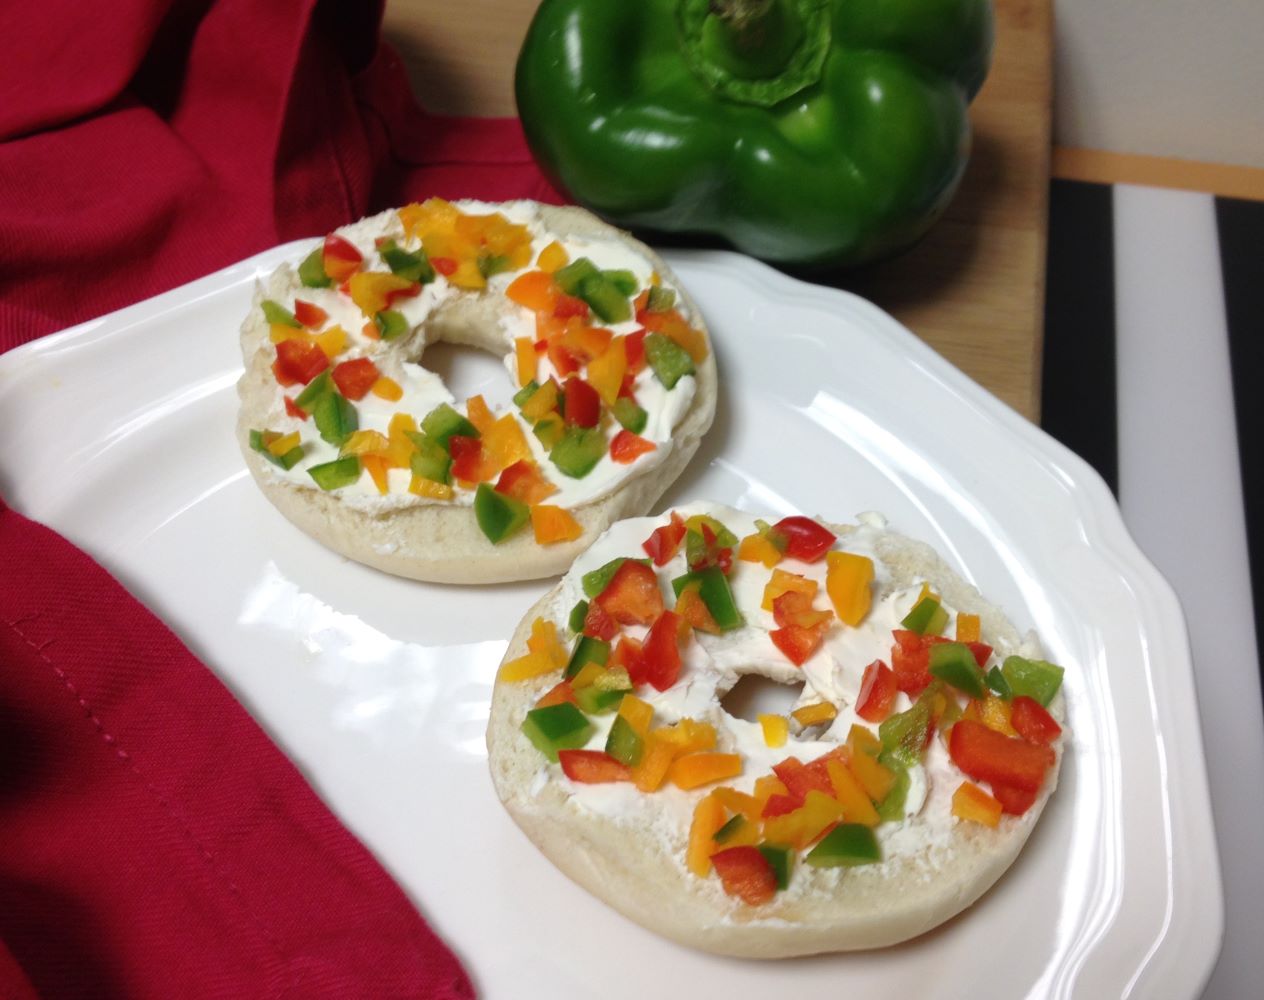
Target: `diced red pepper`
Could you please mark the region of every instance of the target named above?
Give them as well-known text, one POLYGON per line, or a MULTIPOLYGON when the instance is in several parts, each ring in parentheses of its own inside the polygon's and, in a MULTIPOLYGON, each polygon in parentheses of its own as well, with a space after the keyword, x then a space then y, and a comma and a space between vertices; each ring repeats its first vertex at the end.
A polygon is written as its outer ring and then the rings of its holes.
POLYGON ((557 492, 557 488, 544 477, 536 463, 529 459, 522 459, 503 469, 495 486, 497 492, 528 504, 536 504, 557 492))
POLYGON ((832 797, 834 793, 825 766, 815 767, 804 764, 795 757, 789 757, 772 767, 773 771, 786 787, 791 798, 801 805, 805 800, 808 792, 812 790, 820 791, 832 797))
POLYGON ((813 562, 820 559, 836 540, 836 535, 813 520, 803 516, 792 516, 781 519, 773 526, 773 530, 788 540, 784 555, 807 562, 813 562))
POLYGON ((318 329, 328 318, 327 312, 314 304, 301 300, 296 300, 294 306, 293 313, 296 319, 301 325, 310 329, 318 329))
POLYGON ((317 345, 294 339, 282 341, 276 345, 277 358, 273 365, 273 370, 279 383, 285 386, 293 385, 298 383, 307 384, 329 366, 329 359, 317 345))
POLYGON ((364 258, 355 246, 345 239, 335 234, 330 234, 325 239, 322 253, 323 265, 326 275, 335 282, 342 282, 359 270, 364 258))
POLYGON ((613 620, 621 624, 632 624, 651 625, 664 611, 664 602, 655 572, 652 568, 637 560, 628 559, 621 564, 608 584, 592 603, 603 607, 613 620))
POLYGON ((828 625, 823 623, 809 628, 795 625, 788 625, 770 632, 769 637, 778 648, 795 666, 800 666, 815 653, 821 644, 828 625))
POLYGON ((566 380, 564 388, 565 410, 565 419, 567 423, 587 428, 596 427, 600 421, 601 399, 596 390, 583 379, 572 376, 566 380))
POLYGON ((564 679, 557 684, 547 692, 536 702, 535 707, 540 708, 547 707, 567 701, 578 706, 578 702, 569 679, 564 679))
POLYGON ((620 385, 618 393, 618 397, 630 399, 634 404, 636 401, 634 392, 635 378, 631 373, 625 373, 620 385))
POLYGON ((679 645, 679 637, 682 621, 674 612, 664 610, 652 626, 644 641, 643 652, 643 664, 645 679, 659 691, 664 691, 671 687, 678 679, 682 663, 679 645))
POLYGON ((618 631, 618 625, 597 601, 591 601, 589 605, 582 628, 583 634, 606 641, 610 640, 618 631))
POLYGON ((448 441, 449 451, 453 461, 450 472, 456 479, 468 482, 480 481, 482 469, 482 444, 480 439, 461 435, 454 435, 448 441))
POLYGON ((1010 723, 1018 734, 1030 743, 1046 746, 1056 740, 1061 733, 1061 727, 1039 702, 1027 696, 1016 696, 1011 703, 1010 723))
POLYGON ((642 455, 656 450, 655 444, 623 428, 616 435, 611 444, 610 452, 612 460, 620 464, 630 464, 642 455))
MULTIPOLYGON (((993 651, 992 647, 986 644, 977 641, 965 643, 974 656, 980 668, 984 668, 993 651)), ((945 637, 936 636, 935 639, 941 639, 945 637)))
POLYGON ((898 690, 893 672, 882 660, 875 660, 865 670, 856 703, 856 714, 869 722, 878 723, 883 721, 890 715, 898 690))
POLYGON ((802 800, 789 795, 773 794, 767 800, 761 813, 761 818, 771 818, 793 812, 802 805, 802 800))
POLYGON ((743 845, 726 849, 711 855, 711 860, 727 894, 740 899, 749 905, 755 906, 767 903, 775 896, 777 888, 777 878, 768 859, 754 846, 743 845))
POLYGON ((955 764, 967 775, 976 780, 1009 786, 1021 791, 1035 792, 1040 789, 1047 769, 1055 759, 1052 749, 1034 745, 1022 739, 1008 737, 979 722, 963 718, 952 727, 949 739, 949 753, 955 764))
POLYGON ((558 318, 585 317, 589 316, 589 306, 585 300, 563 293, 559 293, 553 308, 553 315, 558 318))
POLYGON ((565 775, 573 781, 581 783, 605 783, 631 780, 631 771, 627 766, 603 751, 576 749, 563 749, 558 751, 558 760, 565 775))
POLYGON ((1023 790, 1002 784, 992 783, 993 795, 1001 804, 1003 812, 1010 815, 1021 816, 1033 805, 1038 795, 1038 791, 1023 790))
POLYGON ((287 396, 283 399, 287 415, 305 421, 309 418, 309 415, 295 404, 294 400, 287 396))
POLYGON ((638 686, 649 681, 646 673, 643 647, 642 642, 627 636, 622 636, 619 640, 612 653, 607 665, 611 669, 621 667, 626 670, 633 685, 638 686))
POLYGON ((809 629, 821 624, 829 622, 833 616, 832 611, 812 609, 812 597, 801 591, 789 590, 773 599, 773 613, 776 624, 783 627, 793 625, 809 629))
POLYGON ((642 546, 656 566, 663 566, 673 558, 678 551, 687 531, 686 523, 679 515, 673 510, 670 523, 654 530, 642 546))
POLYGON ((642 328, 627 335, 625 342, 625 351, 628 369, 628 373, 633 377, 645 367, 644 340, 647 331, 642 328))
POLYGON ((560 337, 554 337, 547 342, 547 351, 549 359, 559 376, 564 378, 578 371, 582 366, 580 360, 562 344, 560 337))
POLYGON ((359 401, 365 396, 380 377, 381 373, 373 361, 367 358, 358 358, 339 363, 332 371, 331 376, 336 386, 343 396, 352 401, 359 401))
POLYGON ((892 632, 896 641, 891 650, 891 664, 897 688, 915 698, 928 686, 932 678, 929 672, 929 643, 925 641, 924 637, 910 630, 896 629, 892 632))
POLYGON ((450 276, 455 273, 458 268, 458 262, 452 258, 442 257, 434 257, 430 259, 430 263, 437 272, 445 276, 450 276))

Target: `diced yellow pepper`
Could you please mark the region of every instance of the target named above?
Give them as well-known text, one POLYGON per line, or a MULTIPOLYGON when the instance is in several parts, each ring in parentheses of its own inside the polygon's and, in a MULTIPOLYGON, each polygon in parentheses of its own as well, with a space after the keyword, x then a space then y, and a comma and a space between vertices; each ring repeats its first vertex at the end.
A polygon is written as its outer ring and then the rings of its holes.
POLYGON ((495 470, 489 472, 488 479, 518 461, 531 457, 531 452, 523 433, 522 426, 512 413, 507 413, 492 422, 486 431, 482 432, 482 461, 484 465, 484 471, 495 470))
POLYGON ((854 722, 848 733, 847 746, 855 753, 862 753, 876 757, 883 749, 881 741, 872 731, 854 722))
POLYGON ((743 768, 743 760, 740 754, 732 753, 698 752, 678 757, 673 761, 668 773, 668 779, 679 788, 688 790, 741 775, 743 768))
POLYGON ((714 748, 716 744, 716 729, 711 723, 699 722, 687 717, 673 725, 656 730, 654 735, 674 748, 677 755, 706 751, 714 748))
POLYGON ((761 607, 767 611, 773 611, 773 603, 776 598, 789 591, 796 591, 804 594, 810 598, 814 598, 820 585, 817 581, 803 576, 778 569, 774 569, 770 579, 764 590, 761 607))
POLYGON ((534 653, 541 653, 547 655, 557 668, 564 667, 569 659, 569 654, 565 646, 561 641, 558 635, 556 625, 551 621, 538 616, 533 622, 530 635, 527 641, 528 649, 534 653))
POLYGON ((837 707, 828 702, 822 702, 800 707, 791 713, 801 726, 805 727, 831 721, 837 716, 837 707))
POLYGON ((497 679, 508 682, 514 682, 526 680, 552 672, 558 669, 552 658, 545 652, 536 652, 532 651, 503 664, 498 672, 497 679))
POLYGON ((332 359, 347 349, 348 339, 346 332, 341 326, 336 325, 329 328, 312 339, 327 357, 332 359))
POLYGON ((451 500, 454 495, 452 487, 446 484, 441 484, 427 478, 413 475, 408 490, 415 495, 438 500, 451 500))
POLYGON ((611 341, 608 349, 588 363, 586 375, 587 380, 607 406, 613 406, 617 398, 627 370, 626 337, 618 336, 611 341))
POLYGON ((291 340, 298 340, 308 343, 313 343, 312 338, 302 329, 288 324, 272 323, 269 327, 269 339, 271 343, 276 344, 291 340))
POLYGON ((737 815, 741 816, 741 820, 737 825, 736 829, 729 832, 723 842, 716 841, 712 853, 738 846, 757 846, 761 840, 761 824, 757 819, 753 821, 738 811, 737 815))
POLYGON ((971 700, 964 713, 965 718, 981 722, 989 728, 1008 736, 1018 735, 1011 722, 1011 705, 990 691, 983 700, 971 700))
POLYGON ((874 566, 871 558, 841 551, 831 551, 826 554, 827 564, 826 588, 836 613, 841 621, 854 627, 860 624, 869 612, 872 599, 871 586, 874 576, 874 566))
POLYGON ((361 456, 386 454, 389 446, 387 437, 380 432, 373 430, 357 430, 350 435, 340 448, 340 456, 354 455, 361 456))
POLYGON ((618 715, 623 717, 634 731, 640 736, 645 737, 649 731, 653 713, 653 706, 634 695, 630 694, 624 697, 620 704, 618 715))
POLYGON ((399 216, 406 233, 410 235, 422 235, 432 232, 451 234, 455 232, 456 221, 460 213, 454 205, 442 198, 431 198, 422 203, 414 203, 399 209, 399 216))
POLYGON ((647 736, 645 749, 641 761, 632 768, 632 778, 635 785, 642 793, 652 792, 659 788, 665 779, 669 768, 676 754, 675 748, 668 742, 657 737, 663 730, 653 730, 647 736))
POLYGON ((416 447, 411 439, 407 436, 409 432, 417 432, 417 425, 413 416, 403 413, 394 413, 388 425, 388 445, 385 456, 394 467, 409 468, 411 455, 416 451, 416 447))
POLYGON ((364 471, 368 473, 379 493, 383 496, 389 492, 389 467, 385 458, 380 454, 365 454, 360 456, 361 464, 364 471))
POLYGON ((817 838, 830 826, 844 820, 845 806, 835 799, 814 788, 806 794, 804 805, 793 811, 779 816, 765 818, 763 826, 764 839, 769 842, 790 845, 801 849, 817 838))
POLYGON ((978 642, 981 634, 981 624, 979 615, 964 613, 958 613, 956 624, 956 640, 963 643, 978 642))
POLYGON ((590 662, 583 665, 580 670, 571 678, 572 689, 577 690, 594 684, 598 677, 605 673, 605 668, 594 662, 590 662))
POLYGON ((739 792, 729 786, 722 786, 712 792, 723 804, 728 811, 742 815, 756 825, 759 825, 763 804, 753 796, 739 792))
POLYGON ((403 390, 399 383, 387 376, 380 376, 370 388, 370 392, 376 396, 390 402, 397 402, 403 397, 403 390))
POLYGON ((712 867, 710 857, 715 850, 714 835, 724 824, 727 820, 723 804, 712 794, 708 794, 699 801, 695 809, 690 829, 686 858, 687 866, 690 872, 699 877, 707 877, 712 867))
POLYGON ((982 789, 968 781, 964 781, 954 792, 952 800, 952 813, 959 818, 993 828, 997 827, 1002 811, 1001 803, 982 789))
POLYGON ((762 563, 767 569, 775 566, 783 557, 781 552, 762 535, 756 533, 745 537, 741 540, 738 550, 738 557, 741 561, 762 563))
POLYGON ((467 399, 466 407, 468 419, 482 435, 486 435, 493 424, 495 419, 482 396, 475 395, 467 399))
POLYGON ((388 308, 393 293, 414 289, 417 283, 390 272, 357 271, 348 280, 348 295, 365 315, 371 319, 378 313, 388 308))
POLYGON ((858 752, 849 748, 845 760, 847 768, 857 780, 869 798, 875 802, 881 802, 890 791, 895 782, 895 774, 867 752, 858 752))
POLYGON ((550 380, 544 383, 527 401, 521 408, 521 412, 524 418, 533 424, 544 416, 557 408, 558 394, 556 383, 550 380))
POLYGON ((562 244, 557 241, 552 241, 541 251, 537 263, 538 268, 542 271, 552 274, 567 264, 569 259, 567 253, 562 244))
POLYGON ((266 445, 268 452, 274 456, 279 457, 296 447, 300 445, 300 435, 297 431, 292 433, 273 438, 266 445))
POLYGON ((860 823, 867 826, 876 826, 880 820, 871 800, 856 778, 838 758, 832 758, 826 761, 827 772, 837 800, 841 803, 848 822, 860 823))
POLYGON ((778 748, 785 745, 788 735, 788 720, 783 716, 772 714, 759 714, 758 721, 761 726, 765 743, 769 748, 778 748))
POLYGON ((788 789, 780 779, 772 774, 757 777, 753 791, 753 795, 759 805, 761 813, 768 800, 774 795, 788 795, 788 789))
POLYGON ((536 378, 538 371, 538 356, 532 339, 527 337, 520 337, 515 339, 515 352, 518 383, 521 388, 536 378))

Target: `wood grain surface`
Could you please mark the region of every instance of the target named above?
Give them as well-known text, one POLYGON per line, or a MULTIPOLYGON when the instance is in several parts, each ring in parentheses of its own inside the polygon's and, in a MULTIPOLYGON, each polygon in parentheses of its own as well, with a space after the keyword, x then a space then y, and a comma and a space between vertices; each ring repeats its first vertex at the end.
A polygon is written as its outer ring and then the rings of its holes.
MULTIPOLYGON (((916 247, 896 258, 849 273, 812 276, 811 280, 857 292, 886 309, 954 364, 1030 420, 1039 420, 1045 247, 1050 151, 1052 49, 1050 0, 995 0, 997 31, 993 68, 971 111, 975 134, 972 156, 962 187, 943 218, 916 247)), ((418 99, 431 111, 490 116, 515 114, 511 81, 516 55, 537 0, 466 0, 456 5, 435 0, 387 0, 385 35, 405 57, 418 99)))

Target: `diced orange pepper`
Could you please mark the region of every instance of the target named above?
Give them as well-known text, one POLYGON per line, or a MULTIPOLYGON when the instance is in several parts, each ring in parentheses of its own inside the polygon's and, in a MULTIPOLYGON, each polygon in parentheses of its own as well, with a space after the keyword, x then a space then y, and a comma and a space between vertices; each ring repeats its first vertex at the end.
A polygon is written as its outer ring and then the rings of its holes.
POLYGON ((885 798, 895 783, 895 774, 867 752, 857 751, 850 747, 844 759, 847 767, 873 802, 880 802, 885 798))
POLYGON ((633 782, 641 792, 648 793, 657 790, 662 784, 676 753, 671 744, 655 737, 662 730, 653 730, 648 735, 645 750, 641 760, 632 770, 633 782))
POLYGON ((396 402, 402 398, 403 391, 399 383, 387 376, 380 376, 373 384, 370 389, 373 394, 387 401, 396 402))
POLYGON ((551 379, 541 386, 527 401, 521 408, 521 412, 524 418, 534 424, 547 414, 557 409, 559 395, 557 383, 551 379))
POLYGON ((788 720, 783 716, 772 714, 760 714, 757 719, 761 727, 764 740, 766 745, 771 748, 778 748, 785 745, 789 732, 788 720))
POLYGON ((721 631, 712 614, 700 595, 701 582, 695 581, 683 588, 677 598, 674 610, 685 621, 694 628, 705 633, 718 635, 721 631))
POLYGON ((963 717, 981 722, 990 729, 1007 736, 1013 737, 1018 735, 1011 722, 1011 705, 989 691, 983 700, 970 700, 963 717))
POLYGON ((657 737, 672 747, 677 755, 713 750, 716 744, 716 729, 711 723, 699 722, 687 717, 674 724, 654 731, 657 737))
POLYGON ((603 327, 592 327, 577 318, 571 318, 566 323, 561 338, 561 346, 571 354, 585 363, 605 353, 613 340, 613 332, 603 327))
POLYGON ((507 682, 516 682, 526 680, 552 672, 558 669, 552 658, 545 652, 528 652, 522 656, 506 662, 501 666, 496 679, 507 682))
POLYGON ((958 613, 956 624, 956 638, 958 642, 968 643, 980 641, 981 629, 980 615, 962 613, 958 613))
POLYGON ((678 310, 673 309, 665 312, 643 312, 638 309, 638 317, 647 330, 663 334, 675 342, 688 353, 695 363, 700 363, 709 355, 706 339, 700 330, 692 327, 683 319, 678 310))
POLYGON ((552 241, 541 251, 537 263, 540 270, 551 275, 569 262, 568 254, 562 244, 557 241, 552 241))
POLYGON ((486 435, 495 420, 482 395, 474 395, 467 400, 466 407, 468 419, 478 430, 481 435, 486 435))
POLYGON ((785 784, 774 774, 768 774, 757 778, 753 790, 753 796, 758 803, 761 815, 764 808, 770 798, 775 795, 788 795, 788 790, 785 784))
POLYGON ((559 488, 545 477, 536 462, 528 460, 522 460, 507 467, 502 472, 495 487, 498 492, 529 505, 537 504, 553 494, 559 492, 559 488))
POLYGON ((326 356, 331 359, 344 352, 347 348, 348 339, 345 331, 341 326, 335 325, 316 336, 312 339, 326 356))
POLYGON ((589 362, 586 374, 586 379, 607 406, 613 406, 619 394, 627 369, 626 338, 619 336, 614 338, 604 352, 589 362))
POLYGON ((686 858, 687 866, 690 872, 700 877, 706 877, 711 869, 710 855, 715 849, 714 834, 723 826, 727 819, 724 807, 713 794, 709 794, 701 799, 695 808, 690 830, 686 858))
POLYGON ((534 311, 552 312, 557 298, 558 290, 550 274, 539 270, 525 272, 512 281, 505 290, 505 296, 512 301, 534 311))
POLYGON ((407 434, 409 432, 417 432, 416 420, 410 415, 402 413, 394 413, 388 425, 388 445, 386 456, 393 466, 404 468, 409 466, 411 456, 417 448, 407 434))
POLYGON ((389 486, 388 465, 385 459, 380 455, 362 455, 361 460, 361 466, 370 476, 380 494, 384 495, 389 492, 389 486))
POLYGON ((386 454, 389 447, 388 438, 380 432, 373 430, 358 430, 350 434, 340 449, 340 456, 355 455, 361 456, 386 454))
POLYGON ((525 386, 537 377, 538 369, 538 356, 532 339, 527 337, 520 337, 515 339, 515 352, 518 383, 520 387, 525 386))
POLYGON ((506 413, 491 424, 482 436, 482 452, 483 480, 491 479, 512 464, 531 457, 531 453, 523 433, 521 425, 512 413, 506 413))
POLYGON ((542 696, 535 704, 536 708, 548 707, 564 702, 568 702, 578 705, 571 685, 568 680, 562 680, 542 696))
POLYGON ((720 800, 728 811, 742 815, 758 827, 761 819, 762 805, 754 796, 743 793, 727 786, 723 786, 713 790, 712 794, 720 800))
POLYGON ((440 198, 431 198, 422 203, 415 203, 402 207, 398 213, 405 232, 410 235, 422 235, 428 232, 454 233, 459 210, 452 203, 440 198))
POLYGON ((878 736, 864 726, 854 723, 848 732, 847 745, 853 752, 862 752, 871 756, 875 757, 884 749, 878 736))
POLYGON ((835 758, 826 761, 826 768, 835 797, 842 805, 848 822, 860 823, 867 826, 876 826, 880 820, 871 800, 856 778, 840 760, 835 758))
POLYGON ((952 803, 952 814, 961 819, 978 823, 993 828, 997 827, 1002 811, 1002 806, 999 801, 972 782, 963 781, 953 794, 952 803))
POLYGON ((816 580, 807 578, 799 574, 795 574, 779 569, 774 569, 771 577, 765 588, 761 606, 765 611, 774 611, 773 603, 775 599, 788 591, 793 591, 805 594, 809 599, 814 598, 819 586, 816 580))
POLYGON ((538 616, 533 622, 530 635, 527 640, 528 650, 534 653, 544 653, 551 659, 556 668, 564 667, 569 659, 569 654, 565 646, 561 641, 558 635, 556 626, 553 622, 538 616))
POLYGON ((795 710, 790 714, 804 727, 831 721, 837 716, 837 707, 829 702, 822 702, 811 705, 807 705, 795 710))
POLYGON ((451 500, 454 495, 453 489, 450 485, 438 483, 424 477, 413 475, 409 487, 409 491, 414 494, 432 499, 443 500, 451 500))
POLYGON ((765 818, 763 828, 765 840, 773 843, 786 844, 801 849, 815 840, 828 829, 844 819, 846 806, 820 791, 813 789, 807 793, 803 806, 778 816, 765 818))
POLYGON ((829 597, 840 620, 853 627, 859 625, 869 612, 872 599, 871 586, 874 576, 874 564, 868 557, 840 551, 829 551, 826 555, 827 564, 826 587, 829 597))
POLYGON ((552 505, 538 504, 530 507, 530 514, 535 540, 542 545, 574 540, 583 534, 583 528, 565 508, 552 505))
POLYGON ((782 553, 770 542, 760 534, 756 533, 742 538, 738 550, 738 557, 741 561, 762 563, 766 568, 771 568, 781 561, 782 553))
POLYGON ((653 714, 653 706, 634 695, 630 694, 625 696, 621 702, 617 714, 625 719, 634 732, 643 737, 649 732, 653 714))
POLYGON ((668 779, 678 787, 687 790, 738 776, 742 773, 743 761, 740 754, 700 752, 679 757, 673 761, 668 774, 668 779))

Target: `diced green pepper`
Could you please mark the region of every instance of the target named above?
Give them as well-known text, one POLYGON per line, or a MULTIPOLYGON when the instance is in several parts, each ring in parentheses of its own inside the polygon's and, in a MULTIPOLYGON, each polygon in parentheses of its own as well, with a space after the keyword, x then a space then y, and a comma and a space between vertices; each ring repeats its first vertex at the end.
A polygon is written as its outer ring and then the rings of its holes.
POLYGON ((605 747, 606 753, 628 766, 636 766, 640 761, 644 752, 644 738, 634 730, 626 718, 620 715, 616 717, 611 727, 605 747))
POLYGON ((303 451, 301 445, 293 447, 280 456, 273 455, 264 442, 262 432, 257 430, 250 430, 249 435, 250 447, 261 454, 267 460, 285 470, 289 470, 303 458, 303 451))
POLYGON ((672 580, 672 586, 677 598, 686 586, 696 581, 700 584, 699 595, 718 626, 723 632, 744 625, 744 618, 738 609, 728 580, 719 566, 713 566, 702 570, 685 574, 672 580))
POLYGON ((539 419, 533 427, 533 432, 544 448, 551 450, 560 442, 566 431, 566 427, 563 417, 557 413, 549 413, 539 419))
POLYGON ((279 324, 301 329, 301 325, 292 312, 273 300, 265 300, 260 304, 265 318, 271 324, 279 324))
POLYGON ((1047 708, 1062 683, 1064 668, 1045 661, 1028 659, 1014 654, 1006 658, 1002 666, 1002 673, 1010 688, 1013 697, 1024 696, 1031 697, 1047 708))
POLYGON ((876 807, 879 816, 882 821, 900 822, 905 818, 907 796, 911 785, 911 777, 908 769, 891 760, 882 760, 888 755, 884 753, 879 760, 895 774, 895 781, 888 793, 876 807))
POLYGON ((987 690, 982 673, 973 654, 965 644, 954 642, 936 644, 931 647, 929 655, 929 672, 974 699, 981 699, 986 696, 987 690))
POLYGON ((879 862, 881 858, 881 852, 875 835, 870 827, 856 823, 841 823, 835 827, 809 852, 805 859, 806 863, 815 867, 849 867, 879 862))
POLYGON ((537 381, 531 380, 516 393, 511 399, 516 406, 521 407, 539 390, 540 386, 537 381))
POLYGON ((604 690, 593 685, 582 688, 575 692, 576 699, 583 711, 588 714, 602 714, 616 710, 626 694, 630 693, 630 689, 612 690, 604 690))
POLYGON ((359 458, 353 455, 311 467, 307 471, 320 488, 327 491, 352 485, 360 479, 361 468, 359 458))
POLYGON ((604 434, 600 428, 587 428, 573 425, 566 428, 562 436, 551 449, 549 457, 559 471, 571 478, 582 478, 589 473, 606 453, 607 445, 604 434))
POLYGON ((646 309, 653 312, 667 311, 674 306, 676 298, 676 291, 660 286, 651 286, 649 290, 646 309))
POLYGON ((938 600, 930 596, 926 596, 919 601, 908 613, 901 622, 902 627, 922 635, 939 635, 947 623, 947 613, 942 607, 938 600))
POLYGON ((582 632, 584 623, 588 612, 589 606, 588 602, 581 600, 571 610, 568 622, 569 629, 573 632, 578 633, 582 632))
POLYGON ((385 341, 391 341, 405 335, 409 332, 409 323, 403 314, 396 310, 386 309, 375 314, 374 322, 379 331, 381 339, 385 341))
POLYGON ((449 482, 452 459, 446 450, 429 436, 421 432, 405 432, 418 450, 410 456, 410 469, 415 475, 444 485, 449 482))
POLYGON ((473 503, 475 516, 480 529, 492 543, 496 544, 513 535, 527 524, 530 518, 529 506, 520 501, 497 492, 490 484, 483 482, 478 485, 473 503))
POLYGON ((568 701, 554 705, 529 711, 522 725, 522 731, 528 738, 550 761, 557 762, 557 751, 563 749, 578 749, 584 745, 595 728, 577 707, 568 701))
POLYGON ((632 310, 628 298, 628 293, 624 293, 609 277, 607 273, 603 272, 583 278, 578 287, 577 295, 589 305, 595 315, 603 321, 609 323, 622 322, 632 318, 632 310))
POLYGON ((634 296, 638 291, 639 283, 635 275, 629 270, 617 269, 604 271, 603 276, 618 291, 625 297, 634 296))
POLYGON ((564 672, 564 678, 568 679, 575 676, 586 665, 591 662, 603 666, 607 663, 611 652, 610 644, 602 640, 589 636, 580 634, 577 640, 570 659, 564 672))
POLYGON ((331 391, 331 380, 330 373, 327 368, 314 378, 295 399, 295 405, 300 409, 309 414, 314 412, 316 403, 325 393, 331 391))
POLYGON ((1013 694, 1008 681, 999 666, 993 666, 988 672, 985 679, 988 687, 1001 698, 1006 701, 1012 700, 1013 694))
POLYGON ((722 844, 738 834, 747 823, 744 817, 740 814, 735 814, 714 833, 713 839, 717 844, 722 844))
POLYGON ((441 403, 422 419, 421 426, 425 433, 447 451, 449 439, 453 436, 480 437, 479 431, 468 419, 460 414, 449 404, 441 403))
POLYGON ((786 846, 768 843, 758 845, 758 849, 769 863, 774 873, 778 890, 785 890, 789 884, 793 861, 794 853, 792 849, 786 846))
POLYGON ((380 249, 381 257, 393 273, 408 280, 415 281, 423 285, 434 280, 435 272, 424 252, 410 252, 398 247, 393 242, 380 249))
POLYGON ((930 702, 925 697, 921 697, 910 708, 903 712, 892 715, 879 725, 879 735, 885 752, 905 766, 921 763, 931 720, 930 702))
POLYGON ((508 270, 512 267, 508 255, 500 255, 480 254, 477 261, 478 268, 484 279, 508 270))
POLYGON ((599 275, 599 271, 593 262, 585 257, 581 257, 556 271, 553 276, 555 282, 564 293, 578 298, 580 286, 585 279, 599 275))
POLYGON ((694 374, 695 370, 693 360, 687 352, 668 337, 658 333, 651 333, 644 338, 644 347, 646 359, 658 380, 669 390, 675 387, 680 378, 694 374))
POLYGON ((641 434, 647 425, 648 415, 646 411, 631 399, 624 397, 618 397, 612 407, 612 411, 616 419, 623 428, 634 434, 641 434))
POLYGON ((337 392, 330 391, 323 394, 316 400, 313 411, 314 421, 322 440, 340 447, 352 433, 358 429, 358 416, 354 405, 337 392))
POLYGON ((766 520, 756 519, 755 524, 758 533, 781 553, 785 552, 789 543, 788 536, 774 529, 766 520))
POLYGON ((323 261, 323 245, 318 245, 302 262, 298 268, 298 275, 301 282, 305 287, 321 288, 330 286, 332 281, 325 272, 323 261))

